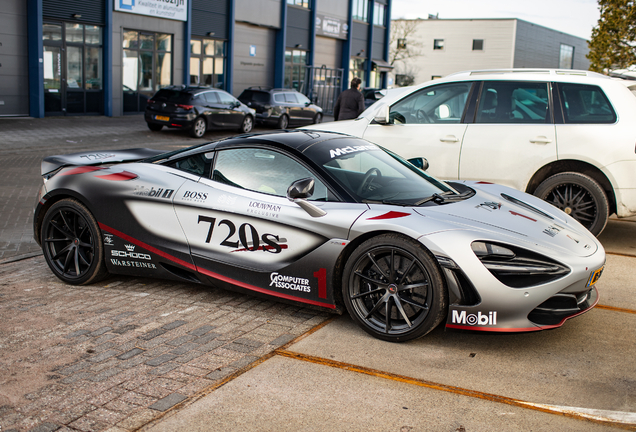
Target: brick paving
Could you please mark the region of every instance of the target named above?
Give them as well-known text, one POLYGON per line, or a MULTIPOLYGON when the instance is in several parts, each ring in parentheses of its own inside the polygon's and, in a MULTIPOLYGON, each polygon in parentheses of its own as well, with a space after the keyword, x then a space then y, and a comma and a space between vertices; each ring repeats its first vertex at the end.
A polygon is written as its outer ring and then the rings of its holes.
POLYGON ((95 285, 81 287, 66 285, 54 277, 41 256, 0 265, 0 431, 129 431, 139 428, 173 406, 199 393, 327 319, 328 314, 297 306, 284 304, 194 284, 186 284, 160 280, 113 277, 95 285))

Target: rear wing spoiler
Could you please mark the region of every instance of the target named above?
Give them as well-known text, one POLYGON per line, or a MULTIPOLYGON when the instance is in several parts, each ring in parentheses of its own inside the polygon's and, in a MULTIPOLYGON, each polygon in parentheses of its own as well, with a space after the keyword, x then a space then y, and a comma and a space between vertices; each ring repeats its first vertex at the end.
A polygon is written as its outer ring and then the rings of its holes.
POLYGON ((49 156, 43 159, 41 165, 41 175, 44 176, 61 168, 71 166, 91 166, 104 164, 139 161, 166 152, 164 151, 146 148, 137 148, 135 149, 104 151, 82 152, 63 155, 59 155, 49 156))

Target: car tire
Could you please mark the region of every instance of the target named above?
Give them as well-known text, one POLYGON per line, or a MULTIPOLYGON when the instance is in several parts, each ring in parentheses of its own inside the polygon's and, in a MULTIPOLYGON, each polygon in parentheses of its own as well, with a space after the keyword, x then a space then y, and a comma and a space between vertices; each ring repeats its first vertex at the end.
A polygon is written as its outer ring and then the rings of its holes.
POLYGON ((277 125, 279 129, 285 129, 287 128, 289 124, 289 120, 287 115, 285 114, 284 114, 280 116, 280 117, 277 125))
POLYGON ((320 124, 322 121, 322 114, 318 113, 317 113, 313 120, 313 124, 320 124))
POLYGON ((355 249, 347 261, 343 273, 342 292, 345 305, 352 318, 368 333, 377 338, 392 342, 403 342, 424 336, 440 324, 447 314, 448 295, 438 265, 429 252, 416 242, 400 234, 383 234, 365 241, 355 249))
POLYGON ((44 256, 47 263, 55 275, 66 283, 74 285, 84 285, 96 282, 104 278, 108 273, 106 267, 101 232, 95 219, 84 205, 73 199, 64 199, 55 203, 46 211, 41 228, 41 241, 44 256))
POLYGON ((152 131, 157 132, 162 130, 163 126, 162 124, 148 123, 147 122, 148 128, 152 131))
POLYGON ((243 120, 241 125, 239 129, 239 132, 244 133, 248 133, 252 131, 254 125, 254 121, 252 117, 250 115, 246 115, 243 120))
POLYGON ((607 223, 609 215, 609 207, 608 198, 599 183, 589 176, 575 172, 563 172, 552 176, 543 181, 534 191, 534 195, 548 202, 571 216, 579 222, 593 234, 597 236, 602 232, 607 223))
POLYGON ((204 117, 198 117, 194 122, 190 130, 190 136, 194 138, 202 138, 205 134, 207 130, 207 123, 204 117))

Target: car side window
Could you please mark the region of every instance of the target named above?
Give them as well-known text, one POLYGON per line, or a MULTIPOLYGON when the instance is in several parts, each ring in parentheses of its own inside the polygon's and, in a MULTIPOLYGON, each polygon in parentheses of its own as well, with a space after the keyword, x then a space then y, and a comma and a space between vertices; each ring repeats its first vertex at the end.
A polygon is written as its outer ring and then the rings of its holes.
POLYGON ((206 92, 205 94, 204 92, 205 99, 206 99, 208 103, 218 104, 219 103, 219 99, 216 92, 206 92))
POLYGON ((618 119, 608 99, 600 88, 592 85, 572 84, 566 84, 558 83, 563 107, 564 119, 564 123, 614 123, 618 119))
POLYGON ((446 84, 424 88, 417 92, 398 102, 391 107, 389 117, 390 123, 397 124, 451 124, 460 123, 462 118, 467 99, 472 83, 470 82, 446 84))
POLYGON ((234 97, 227 93, 219 91, 220 92, 216 92, 221 104, 226 105, 233 105, 237 101, 234 97))
POLYGON ((167 163, 166 166, 195 175, 202 176, 206 173, 206 168, 210 165, 210 160, 206 158, 204 154, 196 154, 174 161, 167 163))
POLYGON ((280 93, 274 95, 274 101, 279 103, 283 103, 285 102, 285 98, 284 94, 280 93))
POLYGON ((310 101, 305 95, 301 94, 296 94, 296 96, 298 99, 299 103, 304 104, 310 103, 310 101))
POLYGON ((293 93, 285 93, 285 99, 287 103, 292 103, 297 104, 298 102, 298 100, 295 94, 293 93))
POLYGON ((552 121, 549 115, 548 83, 498 81, 485 81, 480 96, 476 119, 476 123, 548 123, 552 121))
POLYGON ((279 152, 267 149, 257 148, 241 148, 222 150, 217 153, 214 169, 212 175, 212 180, 239 188, 282 197, 286 197, 288 188, 294 181, 310 177, 315 179, 314 192, 310 200, 319 201, 337 201, 323 183, 311 172, 297 161, 279 152))

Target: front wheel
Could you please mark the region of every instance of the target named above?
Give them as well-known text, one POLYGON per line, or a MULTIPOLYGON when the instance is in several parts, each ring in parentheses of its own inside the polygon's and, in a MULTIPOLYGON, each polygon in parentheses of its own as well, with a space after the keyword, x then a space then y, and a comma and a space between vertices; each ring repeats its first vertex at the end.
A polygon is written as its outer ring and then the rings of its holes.
POLYGON ((317 113, 313 120, 313 124, 320 124, 322 121, 322 114, 318 113, 317 113))
POLYGON ((401 342, 410 340, 426 335, 441 323, 447 312, 448 298, 441 274, 434 259, 421 245, 406 237, 396 234, 383 234, 366 241, 356 248, 345 265, 342 284, 343 298, 347 309, 352 318, 368 333, 377 338, 392 342, 401 342))
POLYGON ((602 188, 592 177, 576 172, 564 172, 552 176, 543 181, 534 192, 534 195, 546 201, 570 215, 597 237, 606 226, 609 216, 609 206, 608 199, 602 188))
POLYGON ((207 130, 207 124, 205 118, 201 117, 198 117, 195 121, 191 129, 190 130, 190 136, 196 138, 202 138, 206 132, 207 130))
POLYGON ((64 282, 75 285, 84 285, 99 281, 107 275, 107 271, 104 260, 104 252, 101 237, 101 232, 94 218, 85 206, 73 199, 64 199, 50 206, 44 217, 41 232, 42 246, 45 260, 55 275, 64 282))
POLYGON ((242 133, 248 133, 252 131, 254 122, 253 121, 252 117, 250 115, 246 115, 243 120, 240 129, 239 127, 239 131, 242 133))

